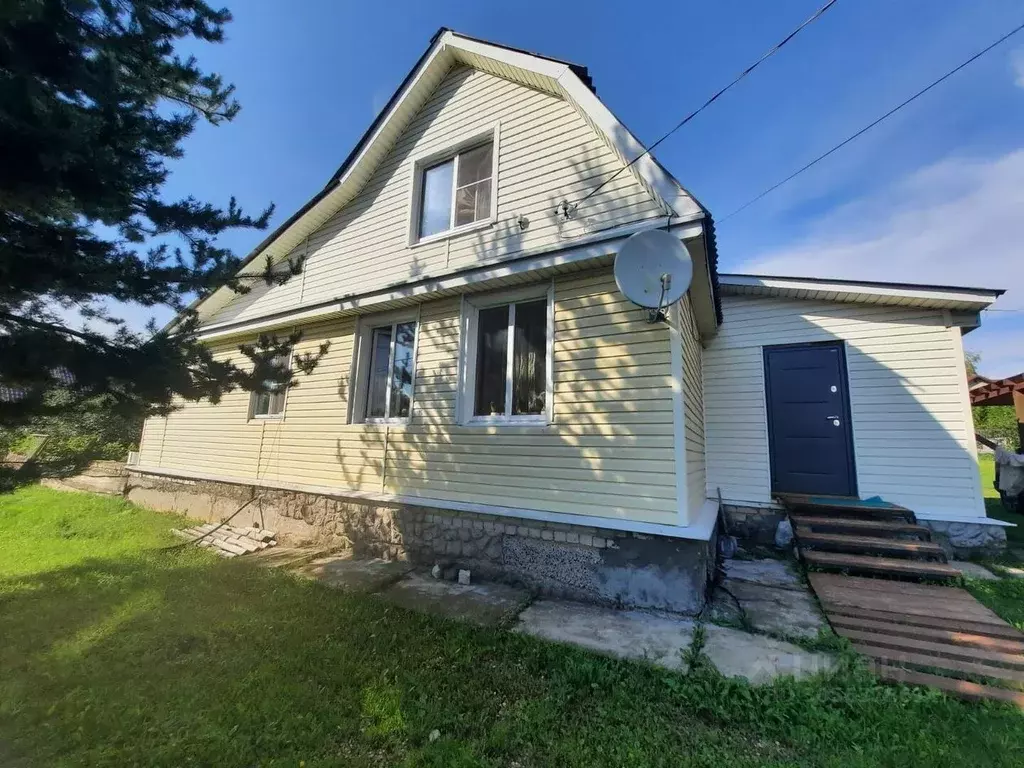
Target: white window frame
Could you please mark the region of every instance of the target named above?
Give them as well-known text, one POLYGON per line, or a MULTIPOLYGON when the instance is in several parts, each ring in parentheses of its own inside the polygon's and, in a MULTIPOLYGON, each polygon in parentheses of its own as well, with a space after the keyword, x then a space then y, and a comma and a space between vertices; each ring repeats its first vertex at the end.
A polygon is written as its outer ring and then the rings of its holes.
POLYGON ((484 129, 462 137, 442 150, 419 156, 413 160, 413 179, 409 215, 408 243, 410 247, 444 240, 468 232, 492 226, 497 220, 498 168, 500 121, 484 129), (491 209, 488 217, 458 227, 454 225, 456 205, 455 197, 458 186, 459 155, 487 143, 492 143, 491 194, 491 209), (420 238, 420 216, 422 208, 422 192, 425 173, 430 168, 453 159, 452 194, 448 230, 420 238))
POLYGON ((553 422, 554 400, 553 350, 554 346, 554 280, 549 282, 515 290, 477 295, 463 295, 460 323, 461 337, 457 404, 458 424, 465 426, 527 426, 548 425, 553 422), (514 307, 509 313, 509 332, 506 351, 506 363, 505 414, 497 416, 475 416, 478 320, 480 310, 502 305, 532 302, 540 299, 547 300, 546 376, 545 411, 540 414, 515 415, 511 413, 515 314, 514 307))
MULTIPOLYGON (((283 420, 287 406, 288 394, 291 388, 288 387, 284 389, 280 413, 255 414, 256 400, 261 393, 254 391, 250 392, 250 398, 248 412, 248 420, 258 422, 283 420)), ((286 367, 290 371, 294 350, 291 350, 287 356, 286 367)))
POLYGON ((362 316, 358 320, 351 373, 348 424, 406 424, 412 419, 415 408, 418 351, 421 333, 419 306, 415 309, 381 314, 362 316), (395 326, 411 322, 416 324, 413 352, 412 393, 408 417, 366 417, 366 411, 368 403, 370 366, 373 350, 373 330, 390 327, 392 331, 388 365, 389 382, 386 393, 386 413, 390 412, 391 389, 390 378, 393 374, 396 339, 395 326))

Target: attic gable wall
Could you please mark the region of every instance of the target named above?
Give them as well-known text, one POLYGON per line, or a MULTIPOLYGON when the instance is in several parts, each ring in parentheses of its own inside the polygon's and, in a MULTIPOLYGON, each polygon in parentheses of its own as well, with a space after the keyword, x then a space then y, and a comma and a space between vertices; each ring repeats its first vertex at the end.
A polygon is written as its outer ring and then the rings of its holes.
POLYGON ((528 250, 553 248, 598 229, 661 216, 667 213, 631 173, 622 173, 580 208, 580 218, 567 224, 558 222, 554 209, 563 199, 577 200, 623 164, 572 105, 559 98, 475 69, 461 66, 449 72, 356 197, 293 253, 307 252, 305 272, 281 287, 257 289, 232 301, 207 322, 216 323, 246 320, 333 299, 514 257, 528 250), (409 246, 410 212, 416 159, 442 150, 467 136, 495 125, 499 126, 497 220, 492 226, 430 243, 409 246), (516 223, 520 215, 530 221, 525 231, 516 223))

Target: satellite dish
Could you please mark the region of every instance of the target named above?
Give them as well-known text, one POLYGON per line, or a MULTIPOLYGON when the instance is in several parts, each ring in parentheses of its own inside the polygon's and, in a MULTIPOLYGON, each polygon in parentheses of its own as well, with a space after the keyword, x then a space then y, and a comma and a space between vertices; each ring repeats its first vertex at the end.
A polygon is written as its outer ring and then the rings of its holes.
POLYGON ((647 230, 633 235, 625 242, 616 257, 614 265, 615 280, 621 293, 632 302, 651 311, 650 323, 663 318, 662 308, 673 304, 681 299, 691 285, 693 269, 691 257, 682 242, 665 230, 647 230))

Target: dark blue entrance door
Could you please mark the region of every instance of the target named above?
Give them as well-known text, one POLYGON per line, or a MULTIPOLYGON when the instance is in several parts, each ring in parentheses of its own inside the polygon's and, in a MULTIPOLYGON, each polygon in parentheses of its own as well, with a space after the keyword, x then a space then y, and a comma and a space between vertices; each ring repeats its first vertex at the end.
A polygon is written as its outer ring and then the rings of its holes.
POLYGON ((772 492, 820 495, 856 496, 856 487, 848 403, 849 399, 844 350, 840 343, 768 347, 764 348, 772 492))

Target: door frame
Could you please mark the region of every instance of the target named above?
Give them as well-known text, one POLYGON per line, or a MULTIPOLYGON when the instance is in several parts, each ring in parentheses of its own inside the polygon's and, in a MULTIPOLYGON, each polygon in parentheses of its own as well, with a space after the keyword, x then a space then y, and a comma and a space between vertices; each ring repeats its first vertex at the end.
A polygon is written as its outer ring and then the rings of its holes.
POLYGON ((831 347, 839 351, 840 383, 843 402, 842 415, 848 427, 845 432, 847 438, 848 458, 847 467, 849 486, 852 491, 852 497, 859 498, 859 491, 857 479, 856 456, 854 445, 854 426, 851 413, 849 377, 846 352, 846 342, 840 339, 827 341, 766 345, 762 345, 762 356, 764 387, 764 398, 767 432, 766 439, 770 469, 770 494, 774 496, 777 476, 775 455, 772 446, 772 431, 771 384, 768 363, 768 356, 771 351, 777 350, 831 347))

